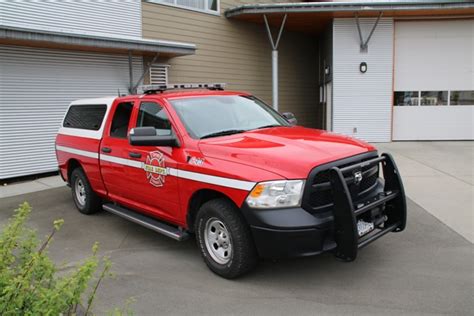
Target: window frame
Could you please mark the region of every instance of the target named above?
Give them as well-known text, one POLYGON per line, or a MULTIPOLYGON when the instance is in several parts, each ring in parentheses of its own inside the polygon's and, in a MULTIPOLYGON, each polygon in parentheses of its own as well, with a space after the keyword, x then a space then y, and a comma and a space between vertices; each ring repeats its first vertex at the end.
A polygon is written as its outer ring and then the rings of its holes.
MULTIPOLYGON (((168 3, 163 1, 157 0, 144 0, 145 2, 154 4, 163 5, 176 8, 198 12, 217 16, 221 16, 221 9, 220 0, 216 0, 217 2, 217 9, 216 11, 207 9, 202 9, 190 7, 178 4, 177 5, 177 0, 172 0, 175 2, 173 3, 168 3)), ((208 4, 210 0, 206 0, 208 4)))

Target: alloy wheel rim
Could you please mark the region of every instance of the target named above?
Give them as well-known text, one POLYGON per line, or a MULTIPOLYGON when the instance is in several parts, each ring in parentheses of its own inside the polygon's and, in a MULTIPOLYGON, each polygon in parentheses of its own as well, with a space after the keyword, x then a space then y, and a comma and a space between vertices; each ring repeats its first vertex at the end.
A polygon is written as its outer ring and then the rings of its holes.
POLYGON ((205 244, 208 252, 214 261, 218 263, 223 265, 228 263, 231 259, 233 250, 231 237, 227 228, 222 221, 216 218, 210 218, 206 223, 204 233, 205 244))

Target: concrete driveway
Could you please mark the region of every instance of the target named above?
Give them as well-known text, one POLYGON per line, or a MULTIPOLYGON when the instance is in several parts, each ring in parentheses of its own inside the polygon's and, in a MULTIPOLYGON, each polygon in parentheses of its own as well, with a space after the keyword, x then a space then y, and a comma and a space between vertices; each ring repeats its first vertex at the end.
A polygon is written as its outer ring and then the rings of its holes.
POLYGON ((386 151, 392 153, 396 161, 402 175, 406 193, 414 201, 471 242, 474 243, 474 141, 446 141, 442 142, 396 142, 381 144, 376 144, 380 152, 386 151))
MULTIPOLYGON (((175 315, 194 314, 308 315, 323 314, 390 314, 446 314, 471 315, 474 308, 474 246, 464 237, 440 221, 436 210, 427 210, 409 199, 409 214, 407 230, 402 233, 388 235, 362 250, 354 263, 343 263, 336 260, 330 254, 309 258, 262 262, 254 272, 238 280, 230 281, 219 278, 210 272, 202 261, 194 240, 179 243, 105 212, 92 216, 85 216, 76 211, 68 187, 52 189, 0 199, 0 225, 4 223, 19 203, 28 200, 34 209, 29 223, 43 235, 47 234, 54 219, 63 218, 65 223, 49 251, 57 262, 75 262, 87 256, 93 243, 99 241, 102 253, 111 257, 116 278, 102 283, 95 310, 100 315, 116 306, 122 306, 129 297, 137 299, 132 307, 137 315, 171 314, 175 315)), ((410 143, 385 144, 397 155, 409 197, 425 203, 421 192, 431 189, 433 198, 442 198, 454 192, 442 189, 445 179, 440 180, 437 174, 423 174, 436 167, 432 161, 413 157, 419 152, 413 148, 410 154, 410 143), (428 188, 423 182, 438 181, 428 188)), ((458 199, 463 211, 471 206, 458 199)), ((453 168, 463 171, 458 160, 453 168)), ((442 171, 436 171, 448 177, 456 176, 442 171)), ((423 143, 427 152, 431 145, 423 143)), ((444 210, 439 202, 436 209, 444 210)), ((452 208, 453 216, 459 211, 452 208)), ((450 200, 456 200, 456 194, 450 200)))
POLYGON ((253 273, 235 281, 224 280, 211 273, 202 261, 193 239, 180 243, 104 212, 93 216, 82 215, 75 210, 68 188, 59 188, 30 194, 2 199, 0 207, 0 223, 4 223, 17 205, 23 201, 29 201, 34 208, 30 222, 42 235, 47 235, 54 219, 65 218, 65 223, 49 251, 57 262, 74 262, 88 255, 93 242, 98 241, 101 246, 101 252, 111 257, 116 278, 103 282, 95 309, 100 314, 122 304, 130 297, 136 298, 133 308, 137 315, 171 314, 176 315, 194 314, 219 315, 229 314, 274 315, 357 314, 450 314, 469 315, 474 310, 473 295, 473 245, 411 201, 409 205, 410 212, 407 230, 400 234, 390 234, 362 250, 357 261, 350 263, 341 263, 328 254, 318 257, 270 262, 263 262, 253 273))

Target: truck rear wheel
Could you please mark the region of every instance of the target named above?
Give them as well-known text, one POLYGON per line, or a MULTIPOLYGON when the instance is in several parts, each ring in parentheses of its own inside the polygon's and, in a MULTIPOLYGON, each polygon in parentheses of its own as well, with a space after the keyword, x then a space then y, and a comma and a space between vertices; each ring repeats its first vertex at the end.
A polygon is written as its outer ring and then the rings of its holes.
POLYGON ((84 172, 81 168, 77 168, 72 171, 71 176, 70 182, 72 193, 73 199, 77 208, 81 213, 89 215, 98 212, 101 208, 101 199, 96 195, 91 186, 84 172))
POLYGON ((252 239, 249 227, 235 206, 229 201, 225 199, 215 199, 205 203, 200 208, 196 217, 195 228, 197 242, 204 260, 208 267, 215 273, 225 278, 231 279, 239 276, 249 271, 255 267, 257 263, 257 254, 252 239))

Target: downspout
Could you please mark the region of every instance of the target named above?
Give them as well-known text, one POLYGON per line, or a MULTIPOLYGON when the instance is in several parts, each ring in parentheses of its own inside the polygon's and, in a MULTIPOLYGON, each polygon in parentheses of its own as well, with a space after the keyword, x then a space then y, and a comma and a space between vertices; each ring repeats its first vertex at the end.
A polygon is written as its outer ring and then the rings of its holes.
POLYGON ((276 111, 278 111, 279 100, 278 99, 279 94, 278 87, 278 50, 273 48, 272 53, 272 98, 273 106, 276 111))
POLYGON ((134 87, 133 76, 133 59, 132 52, 130 49, 128 52, 128 56, 129 74, 129 88, 128 90, 129 94, 134 94, 133 87, 134 87))
POLYGON ((278 111, 278 107, 279 103, 278 96, 279 95, 278 90, 278 50, 279 44, 284 27, 285 23, 286 23, 287 15, 285 14, 282 21, 276 41, 274 41, 266 15, 263 15, 266 28, 270 43, 272 47, 272 98, 273 108, 278 111))

